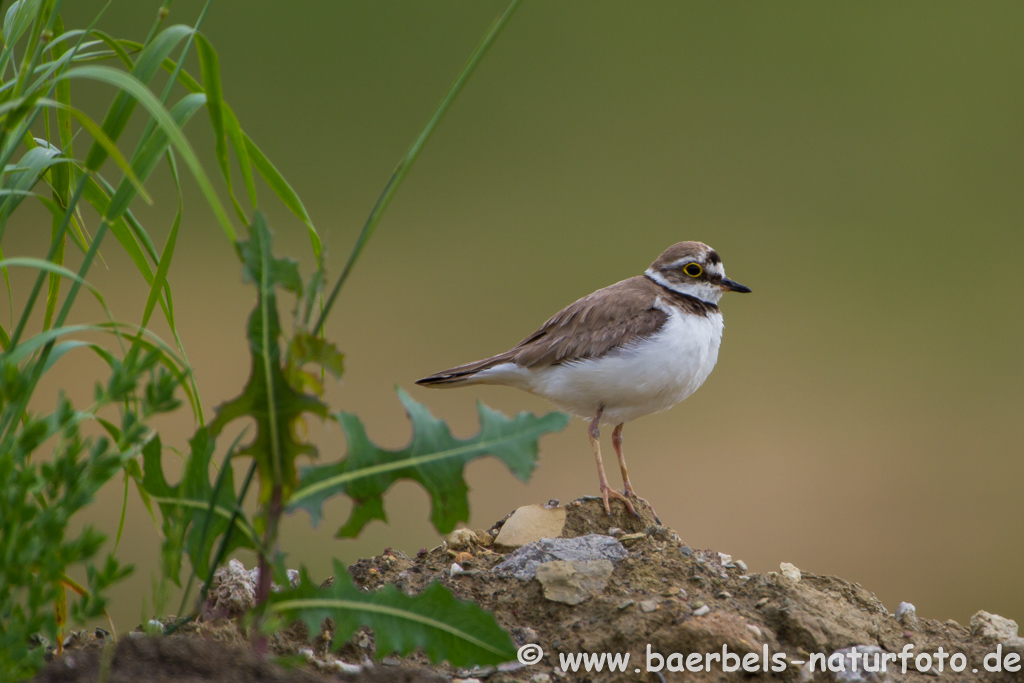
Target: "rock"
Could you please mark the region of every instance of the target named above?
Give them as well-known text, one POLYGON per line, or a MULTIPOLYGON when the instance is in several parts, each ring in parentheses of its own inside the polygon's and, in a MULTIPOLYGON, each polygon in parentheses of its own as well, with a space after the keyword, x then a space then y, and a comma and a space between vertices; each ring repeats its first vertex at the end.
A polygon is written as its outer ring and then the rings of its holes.
POLYGON ((236 559, 232 559, 224 566, 215 571, 204 609, 204 615, 210 618, 235 617, 245 613, 255 605, 256 580, 250 571, 246 570, 243 564, 236 559))
POLYGON ((782 562, 780 565, 781 574, 788 579, 797 582, 801 580, 802 574, 800 570, 793 564, 786 562, 782 562))
POLYGON ((545 599, 570 605, 579 604, 602 590, 606 586, 614 568, 610 560, 590 560, 570 562, 557 560, 540 564, 536 570, 536 579, 543 585, 545 599))
POLYGON ((1003 650, 1016 653, 1024 659, 1024 638, 1014 636, 1002 642, 1003 650))
POLYGON ((477 541, 477 534, 469 529, 461 528, 452 531, 444 540, 452 550, 459 550, 471 548, 473 543, 477 541))
POLYGON ((745 574, 748 570, 748 565, 742 560, 735 560, 734 563, 736 567, 740 570, 740 572, 745 574))
POLYGON ((558 560, 573 562, 593 560, 605 560, 616 561, 628 556, 627 550, 614 538, 599 534, 589 534, 584 536, 566 539, 560 538, 546 538, 523 546, 510 555, 506 560, 494 567, 492 571, 500 575, 511 576, 524 581, 532 580, 536 575, 537 569, 543 563, 558 560))
POLYGON ((529 679, 531 683, 551 683, 551 677, 546 673, 536 673, 529 679))
POLYGON ((494 540, 495 545, 511 548, 517 548, 544 538, 555 538, 561 535, 565 525, 566 517, 566 509, 562 507, 551 507, 543 505, 529 505, 518 508, 504 523, 498 535, 494 540))
POLYGON ((693 611, 693 616, 700 617, 705 615, 709 613, 712 609, 707 605, 705 604, 698 608, 693 611))
POLYGON ((881 659, 885 651, 880 647, 873 645, 858 645, 836 650, 826 659, 826 663, 838 655, 842 657, 844 661, 842 671, 822 671, 819 666, 813 675, 810 670, 810 662, 804 665, 802 678, 806 681, 827 681, 837 683, 886 683, 892 680, 890 676, 891 665, 885 671, 881 671, 881 659), (864 657, 870 657, 871 669, 880 669, 877 671, 866 671, 864 665, 864 657))
POLYGON ((515 643, 520 646, 527 644, 534 644, 539 642, 540 640, 539 634, 533 628, 527 627, 517 627, 512 629, 511 635, 515 643))
POLYGON ((642 540, 647 540, 648 536, 644 533, 638 531, 637 533, 625 534, 617 537, 620 542, 627 546, 631 546, 642 540))
POLYGON ((918 626, 916 614, 916 609, 914 605, 908 602, 901 602, 897 608, 895 615, 896 620, 905 628, 911 630, 916 630, 918 626))
POLYGON ((659 601, 651 599, 642 601, 639 604, 641 611, 645 613, 651 613, 657 610, 659 605, 659 601))
POLYGON ((970 631, 972 635, 991 641, 1004 641, 1018 636, 1018 625, 1015 621, 983 611, 979 611, 970 619, 970 631))

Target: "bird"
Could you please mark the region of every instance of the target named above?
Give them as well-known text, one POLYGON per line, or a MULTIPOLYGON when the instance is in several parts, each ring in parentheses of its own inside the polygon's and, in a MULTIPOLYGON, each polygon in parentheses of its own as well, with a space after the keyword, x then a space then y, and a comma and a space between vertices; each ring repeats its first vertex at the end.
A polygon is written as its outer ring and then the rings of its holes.
POLYGON ((511 386, 545 398, 563 410, 589 422, 588 433, 597 467, 601 497, 606 514, 611 515, 610 500, 620 500, 631 514, 638 515, 630 497, 652 506, 637 495, 630 481, 622 449, 623 425, 643 416, 664 411, 689 397, 705 382, 717 362, 723 331, 723 317, 718 305, 725 292, 750 293, 751 289, 726 277, 722 260, 716 251, 700 241, 683 241, 666 248, 645 272, 593 292, 559 311, 523 340, 505 352, 430 375, 415 382, 419 385, 442 388, 485 384, 511 386), (609 486, 600 451, 600 426, 613 425, 612 440, 624 484, 621 493, 609 486))

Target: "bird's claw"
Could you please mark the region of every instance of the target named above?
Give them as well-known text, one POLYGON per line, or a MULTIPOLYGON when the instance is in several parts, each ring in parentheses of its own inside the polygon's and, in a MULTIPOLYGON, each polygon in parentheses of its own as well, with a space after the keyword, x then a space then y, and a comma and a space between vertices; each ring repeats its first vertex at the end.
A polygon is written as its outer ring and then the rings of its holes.
POLYGON ((611 516, 610 503, 610 499, 621 500, 631 515, 639 517, 631 501, 623 494, 609 486, 602 486, 601 490, 604 508, 607 514, 611 516))
POLYGON ((645 499, 638 495, 629 483, 625 483, 622 493, 623 497, 632 497, 646 506, 651 512, 657 524, 661 526, 661 521, 652 505, 645 499))

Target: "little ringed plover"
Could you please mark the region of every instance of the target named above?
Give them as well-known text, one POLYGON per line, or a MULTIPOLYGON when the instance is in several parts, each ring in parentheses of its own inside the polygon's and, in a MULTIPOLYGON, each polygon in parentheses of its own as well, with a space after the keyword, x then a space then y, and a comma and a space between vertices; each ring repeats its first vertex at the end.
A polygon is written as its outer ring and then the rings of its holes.
POLYGON ((600 289, 561 310, 510 350, 491 357, 445 370, 417 381, 421 386, 442 387, 490 384, 513 386, 548 399, 562 409, 589 421, 589 434, 597 466, 600 490, 606 512, 610 514, 610 499, 621 500, 631 513, 637 514, 629 497, 637 497, 631 484, 622 451, 622 427, 627 421, 665 410, 688 397, 702 385, 716 364, 723 331, 723 318, 717 303, 726 291, 747 293, 752 290, 726 277, 721 257, 704 243, 689 241, 675 244, 664 251, 643 274, 600 289), (624 487, 621 493, 609 486, 600 454, 599 425, 614 425, 612 440, 621 472, 624 487))

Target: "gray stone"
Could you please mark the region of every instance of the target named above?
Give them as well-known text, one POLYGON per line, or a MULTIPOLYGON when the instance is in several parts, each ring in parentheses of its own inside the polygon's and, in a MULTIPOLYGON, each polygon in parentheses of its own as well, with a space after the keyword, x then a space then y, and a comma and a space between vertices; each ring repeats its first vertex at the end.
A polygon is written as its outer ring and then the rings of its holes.
POLYGON ((916 609, 914 605, 908 602, 901 602, 897 608, 895 615, 896 620, 905 628, 909 630, 916 630, 918 626, 918 621, 916 615, 916 609))
POLYGON ((536 577, 543 587, 545 599, 570 605, 576 605, 597 594, 606 586, 614 568, 610 560, 591 560, 570 562, 557 560, 540 564, 536 570, 536 577))
POLYGON ((532 580, 536 575, 537 569, 541 564, 558 560, 569 562, 578 562, 592 560, 603 560, 616 561, 628 556, 628 551, 615 539, 609 536, 598 534, 590 534, 574 538, 546 538, 526 545, 518 549, 492 570, 500 575, 511 576, 524 581, 532 580))
POLYGON ((970 619, 970 630, 972 635, 995 642, 1001 642, 1018 636, 1018 625, 1015 621, 984 611, 979 611, 970 619))

